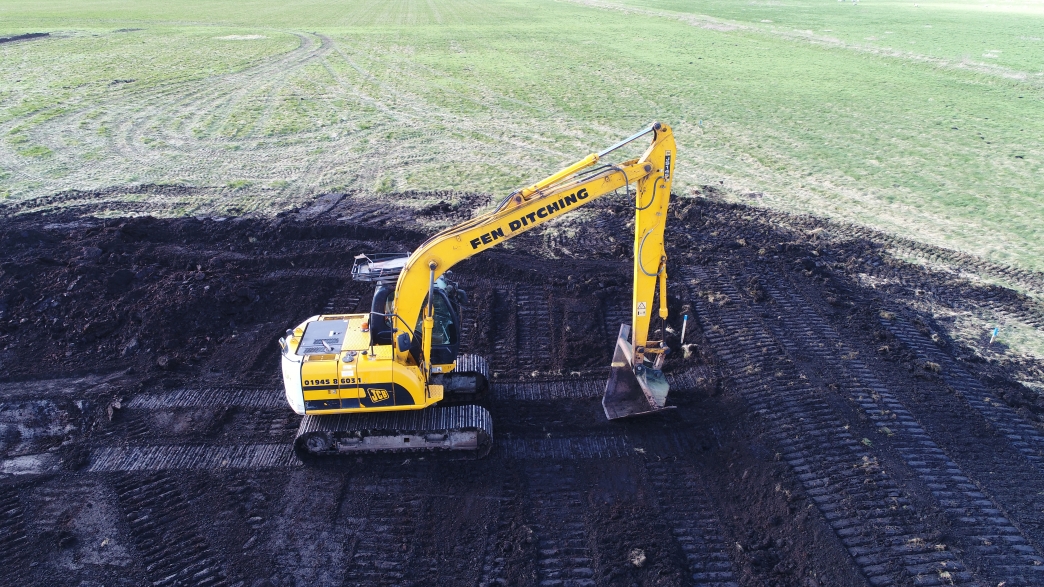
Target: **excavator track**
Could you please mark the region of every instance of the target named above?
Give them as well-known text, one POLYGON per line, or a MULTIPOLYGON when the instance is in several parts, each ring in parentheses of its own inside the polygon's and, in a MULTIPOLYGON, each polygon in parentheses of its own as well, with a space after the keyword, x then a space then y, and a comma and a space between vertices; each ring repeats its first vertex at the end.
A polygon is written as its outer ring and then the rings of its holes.
POLYGON ((461 353, 456 360, 456 368, 454 372, 465 374, 480 374, 488 383, 490 376, 488 363, 485 358, 479 355, 465 354, 461 353))
POLYGON ((461 354, 457 357, 455 368, 453 372, 432 376, 432 383, 443 386, 445 398, 441 404, 445 405, 449 404, 456 405, 466 403, 480 403, 489 390, 489 383, 491 379, 487 360, 480 355, 461 354))
POLYGON ((483 458, 492 448, 492 418, 486 409, 477 405, 460 405, 403 412, 381 412, 366 414, 349 414, 318 416, 304 416, 294 442, 295 452, 301 460, 307 461, 326 456, 368 453, 438 452, 447 451, 466 453, 473 458, 483 458))

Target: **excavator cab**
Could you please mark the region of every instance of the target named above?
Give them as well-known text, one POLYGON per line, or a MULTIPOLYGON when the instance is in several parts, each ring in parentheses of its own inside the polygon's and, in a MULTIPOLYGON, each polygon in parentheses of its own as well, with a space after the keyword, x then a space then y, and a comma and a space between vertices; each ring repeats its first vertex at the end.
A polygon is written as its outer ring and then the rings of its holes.
MULTIPOLYGON (((352 269, 353 280, 377 283, 370 311, 370 333, 372 345, 390 345, 395 335, 406 330, 392 313, 394 302, 394 285, 409 255, 401 253, 358 254, 352 269)), ((466 294, 457 284, 447 279, 448 274, 439 277, 432 289, 434 304, 433 310, 434 326, 432 333, 431 364, 436 365, 450 365, 458 358, 460 340, 460 305, 466 302, 466 294)), ((422 362, 420 355, 423 328, 422 323, 426 310, 422 312, 413 330, 410 352, 417 364, 422 362)))

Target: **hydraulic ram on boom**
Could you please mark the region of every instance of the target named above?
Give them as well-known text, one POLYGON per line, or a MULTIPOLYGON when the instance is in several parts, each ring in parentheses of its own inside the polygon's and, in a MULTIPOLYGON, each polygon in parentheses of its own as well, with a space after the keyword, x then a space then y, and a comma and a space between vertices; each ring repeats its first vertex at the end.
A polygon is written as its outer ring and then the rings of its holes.
POLYGON ((445 274, 457 263, 622 188, 634 193, 635 225, 632 312, 631 325, 621 325, 603 403, 607 418, 614 419, 664 410, 668 387, 661 370, 667 350, 663 342, 648 339, 654 299, 659 290, 658 316, 667 318, 664 232, 676 147, 670 127, 657 122, 610 148, 591 155, 541 181, 511 194, 493 211, 436 234, 409 255, 359 255, 352 276, 377 283, 370 314, 313 316, 281 339, 283 372, 288 402, 294 410, 305 415, 296 445, 300 455, 435 449, 488 451, 492 433, 488 411, 476 405, 431 406, 475 399, 488 388, 488 367, 481 357, 459 354, 460 307, 466 296, 445 274), (641 158, 595 167, 610 152, 651 133, 652 142, 641 158))

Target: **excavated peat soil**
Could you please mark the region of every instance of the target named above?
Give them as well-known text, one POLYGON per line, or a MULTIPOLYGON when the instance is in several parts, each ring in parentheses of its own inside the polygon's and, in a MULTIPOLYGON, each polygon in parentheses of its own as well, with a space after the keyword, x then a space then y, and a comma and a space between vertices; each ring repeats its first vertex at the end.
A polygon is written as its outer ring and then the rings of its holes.
POLYGON ((589 217, 566 231, 528 234, 456 267, 455 273, 470 295, 463 328, 464 350, 487 356, 496 375, 489 404, 495 423, 495 449, 481 462, 410 456, 334 460, 314 467, 297 464, 289 448, 299 420, 285 405, 280 385, 276 337, 311 314, 366 310, 371 287, 350 281, 351 258, 361 252, 410 251, 430 233, 417 225, 459 222, 487 199, 458 196, 422 210, 366 205, 357 199, 332 197, 274 219, 97 219, 89 208, 6 217, 0 237, 0 585, 606 585, 823 586, 1044 584, 1044 402, 1016 380, 1041 380, 1041 365, 1025 360, 989 360, 955 343, 947 328, 919 309, 923 296, 958 310, 986 303, 1039 324, 1040 304, 1010 290, 900 263, 887 251, 910 246, 971 273, 990 274, 1044 293, 1042 277, 848 227, 694 198, 676 200, 668 223, 671 403, 678 409, 653 417, 609 423, 599 405, 615 336, 630 309, 629 206, 596 202, 589 217), (682 315, 690 315, 685 352, 679 346, 682 315))

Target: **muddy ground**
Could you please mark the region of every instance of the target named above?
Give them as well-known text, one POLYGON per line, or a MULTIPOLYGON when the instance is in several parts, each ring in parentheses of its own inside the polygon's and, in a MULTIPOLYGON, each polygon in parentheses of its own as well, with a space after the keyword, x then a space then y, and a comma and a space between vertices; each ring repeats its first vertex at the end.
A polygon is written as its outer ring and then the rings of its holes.
POLYGON ((289 450, 299 419, 285 406, 279 381, 277 336, 311 314, 368 309, 370 287, 350 281, 351 258, 357 253, 410 251, 435 229, 468 218, 488 197, 438 193, 430 206, 373 206, 354 196, 329 196, 276 218, 97 218, 91 207, 7 215, 0 232, 0 585, 715 585, 719 586, 1042 585, 1044 575, 1044 399, 1019 381, 1044 381, 1042 366, 996 344, 972 348, 956 343, 952 321, 934 319, 931 307, 973 312, 987 305, 1039 326, 1044 311, 1034 299, 973 277, 995 278, 1044 294, 1044 277, 860 229, 717 202, 709 188, 675 199, 668 225, 672 412, 609 424, 599 403, 617 330, 630 314, 629 206, 597 202, 582 222, 524 236, 455 268, 470 298, 463 331, 465 351, 488 356, 495 375, 491 404, 497 441, 491 456, 479 462, 413 457, 341 460, 301 467, 289 450), (913 250, 953 269, 931 271, 897 261, 896 250, 913 250), (684 349, 678 340, 685 315, 690 316, 684 349))

